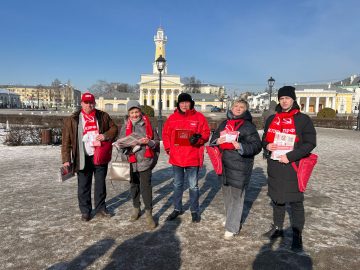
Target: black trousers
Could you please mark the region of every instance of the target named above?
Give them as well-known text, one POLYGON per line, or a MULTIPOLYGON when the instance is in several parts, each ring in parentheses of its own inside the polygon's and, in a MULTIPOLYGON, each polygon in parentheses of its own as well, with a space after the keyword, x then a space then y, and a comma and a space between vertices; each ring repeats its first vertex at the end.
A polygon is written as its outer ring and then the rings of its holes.
MULTIPOLYGON (((305 215, 303 201, 299 201, 301 202, 291 202, 289 203, 290 207, 290 216, 291 226, 301 231, 303 230, 305 221, 305 215)), ((285 215, 285 204, 277 204, 276 202, 272 201, 273 207, 273 217, 274 225, 278 227, 282 228, 283 226, 285 215)))
POLYGON ((91 210, 92 210, 91 195, 92 178, 94 174, 95 181, 94 194, 95 209, 97 212, 105 209, 106 188, 105 177, 106 179, 108 165, 95 166, 93 163, 93 156, 85 156, 85 165, 84 170, 80 170, 78 173, 78 195, 79 207, 82 214, 90 214, 91 210))
POLYGON ((152 172, 149 168, 148 170, 140 172, 131 172, 131 186, 130 188, 133 202, 133 206, 136 208, 140 208, 141 203, 140 202, 140 193, 141 195, 145 206, 145 210, 152 210, 152 191, 151 180, 152 172))

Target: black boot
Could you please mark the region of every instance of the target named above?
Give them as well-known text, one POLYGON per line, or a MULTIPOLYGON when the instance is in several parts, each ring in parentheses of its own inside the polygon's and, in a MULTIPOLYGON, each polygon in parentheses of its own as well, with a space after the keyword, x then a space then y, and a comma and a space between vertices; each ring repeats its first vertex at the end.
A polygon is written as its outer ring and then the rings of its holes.
POLYGON ((276 226, 272 224, 272 228, 267 232, 263 234, 263 237, 267 238, 271 240, 275 239, 279 237, 283 237, 283 229, 280 227, 276 226))
POLYGON ((302 238, 302 234, 300 230, 294 227, 292 228, 293 232, 293 238, 292 243, 291 250, 295 252, 299 252, 303 251, 302 238))
POLYGON ((170 221, 175 219, 180 215, 183 213, 179 212, 181 211, 175 210, 166 218, 166 221, 170 221))

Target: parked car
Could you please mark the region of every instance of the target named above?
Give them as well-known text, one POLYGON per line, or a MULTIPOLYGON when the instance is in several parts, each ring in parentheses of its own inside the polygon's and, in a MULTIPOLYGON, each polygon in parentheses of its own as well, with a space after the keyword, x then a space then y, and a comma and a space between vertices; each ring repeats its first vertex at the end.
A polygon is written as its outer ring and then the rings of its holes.
POLYGON ((211 112, 221 112, 222 111, 221 108, 217 107, 218 106, 214 106, 211 108, 211 112))

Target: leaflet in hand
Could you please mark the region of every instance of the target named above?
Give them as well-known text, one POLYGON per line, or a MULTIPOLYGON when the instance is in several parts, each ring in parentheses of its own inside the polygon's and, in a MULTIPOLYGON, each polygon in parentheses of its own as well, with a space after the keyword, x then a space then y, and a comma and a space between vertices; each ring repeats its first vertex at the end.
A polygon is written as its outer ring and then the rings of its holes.
POLYGON ((135 133, 132 133, 129 135, 119 139, 114 143, 112 144, 115 145, 117 147, 121 148, 132 147, 136 145, 140 145, 141 143, 141 138, 145 137, 139 134, 135 133))
POLYGON ((181 146, 190 146, 190 137, 195 133, 191 130, 186 130, 179 129, 175 130, 175 136, 174 145, 181 146))
POLYGON ((239 135, 239 131, 230 131, 224 130, 220 132, 220 136, 221 138, 225 138, 225 142, 228 142, 229 143, 233 141, 237 141, 239 135))
POLYGON ((280 160, 280 156, 285 154, 293 150, 295 141, 296 135, 292 134, 289 134, 278 132, 276 134, 275 132, 274 144, 276 145, 277 149, 277 150, 272 151, 271 155, 271 159, 276 160, 280 160))
POLYGON ((73 169, 73 164, 71 163, 70 162, 70 166, 65 166, 60 167, 59 171, 58 180, 59 182, 63 182, 73 177, 74 176, 73 169))
POLYGON ((100 134, 99 133, 98 131, 90 131, 85 134, 84 135, 82 141, 86 144, 90 146, 101 146, 101 142, 97 140, 96 141, 96 137, 100 134))

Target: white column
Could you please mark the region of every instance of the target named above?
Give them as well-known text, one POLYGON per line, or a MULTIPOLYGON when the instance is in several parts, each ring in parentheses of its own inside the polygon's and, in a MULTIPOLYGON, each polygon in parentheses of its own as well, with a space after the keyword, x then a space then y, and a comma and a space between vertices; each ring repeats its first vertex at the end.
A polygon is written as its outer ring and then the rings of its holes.
POLYGON ((163 110, 167 110, 168 109, 167 106, 167 96, 166 89, 162 89, 162 95, 163 93, 162 97, 163 105, 163 110))
POLYGON ((334 97, 336 96, 332 97, 332 103, 331 108, 335 110, 336 110, 336 97, 334 97))
POLYGON ((144 98, 143 89, 140 89, 140 94, 139 101, 140 105, 144 105, 144 98))
POLYGON ((307 97, 306 99, 305 112, 308 113, 309 111, 310 97, 307 97))
POLYGON ((159 110, 159 89, 157 89, 155 95, 155 101, 154 108, 155 110, 159 110))
POLYGON ((151 89, 146 90, 148 91, 147 94, 147 104, 145 105, 151 106, 151 89))
POLYGON ((172 89, 171 89, 170 104, 170 110, 174 110, 174 91, 176 90, 172 89))
POLYGON ((326 97, 325 106, 325 107, 329 107, 329 97, 326 97))
POLYGON ((315 113, 318 113, 319 111, 319 99, 321 98, 317 97, 316 98, 315 109, 315 113))

